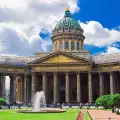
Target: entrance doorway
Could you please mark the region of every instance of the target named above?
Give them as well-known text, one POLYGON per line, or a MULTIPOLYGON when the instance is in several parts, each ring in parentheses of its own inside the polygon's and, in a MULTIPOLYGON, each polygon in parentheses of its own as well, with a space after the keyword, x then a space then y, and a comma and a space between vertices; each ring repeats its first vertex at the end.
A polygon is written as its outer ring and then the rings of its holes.
POLYGON ((64 103, 65 101, 65 91, 60 91, 60 103, 64 103))

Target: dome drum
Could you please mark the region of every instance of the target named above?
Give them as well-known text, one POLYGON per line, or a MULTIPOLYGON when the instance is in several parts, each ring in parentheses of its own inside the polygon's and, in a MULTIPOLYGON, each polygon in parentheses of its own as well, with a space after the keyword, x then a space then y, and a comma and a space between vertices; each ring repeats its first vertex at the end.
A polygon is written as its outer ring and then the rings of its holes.
POLYGON ((59 50, 64 51, 79 51, 83 50, 83 40, 79 40, 65 39, 60 39, 53 41, 53 42, 52 46, 53 44, 53 50, 55 51, 59 50))

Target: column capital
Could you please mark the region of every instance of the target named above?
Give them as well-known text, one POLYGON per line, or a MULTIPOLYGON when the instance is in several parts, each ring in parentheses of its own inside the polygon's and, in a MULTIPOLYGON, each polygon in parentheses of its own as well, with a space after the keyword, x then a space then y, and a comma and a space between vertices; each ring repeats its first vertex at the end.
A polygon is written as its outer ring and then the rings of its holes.
POLYGON ((82 72, 78 71, 77 70, 76 74, 80 74, 82 72))
POLYGON ((32 71, 32 75, 37 73, 33 72, 32 71))
POLYGON ((113 75, 114 72, 112 71, 110 71, 109 74, 113 75))
POLYGON ((69 75, 69 72, 65 72, 66 75, 69 75))
POLYGON ((29 73, 24 73, 26 74, 22 75, 26 77, 28 74, 29 73))
POLYGON ((103 72, 99 71, 98 74, 103 74, 103 72))
POLYGON ((46 75, 46 72, 42 72, 42 75, 46 75))
POLYGON ((57 72, 53 72, 53 75, 57 75, 59 73, 57 72))

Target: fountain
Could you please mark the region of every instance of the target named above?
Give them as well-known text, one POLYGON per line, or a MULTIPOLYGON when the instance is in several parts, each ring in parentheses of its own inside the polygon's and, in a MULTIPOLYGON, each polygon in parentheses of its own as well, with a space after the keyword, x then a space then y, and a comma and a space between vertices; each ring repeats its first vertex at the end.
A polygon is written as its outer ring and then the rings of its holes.
POLYGON ((45 96, 43 91, 39 92, 38 91, 35 95, 35 97, 33 105, 33 111, 40 111, 40 107, 43 106, 41 107, 46 107, 46 101, 45 96))
POLYGON ((33 106, 32 110, 19 110, 16 112, 21 113, 58 113, 65 112, 65 110, 58 108, 57 109, 49 108, 46 107, 46 100, 45 95, 43 91, 39 91, 41 92, 36 92, 33 102, 32 108, 33 106))

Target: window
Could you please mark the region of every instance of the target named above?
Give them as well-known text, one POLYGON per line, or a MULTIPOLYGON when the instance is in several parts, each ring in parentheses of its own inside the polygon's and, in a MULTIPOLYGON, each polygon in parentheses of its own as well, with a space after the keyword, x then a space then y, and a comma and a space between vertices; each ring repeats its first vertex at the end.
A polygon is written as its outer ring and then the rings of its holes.
POLYGON ((62 49, 62 42, 60 42, 60 49, 62 49))
POLYGON ((65 48, 68 49, 69 47, 68 42, 65 42, 65 48))
POLYGON ((66 32, 68 29, 69 28, 65 28, 66 32))
POLYGON ((55 43, 55 50, 57 50, 57 43, 55 43))
POLYGON ((79 50, 79 42, 77 42, 77 50, 79 50))
POLYGON ((71 42, 71 48, 73 51, 74 47, 74 42, 71 42))

